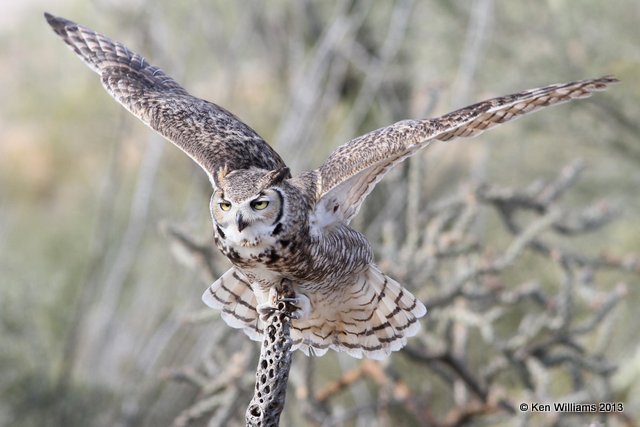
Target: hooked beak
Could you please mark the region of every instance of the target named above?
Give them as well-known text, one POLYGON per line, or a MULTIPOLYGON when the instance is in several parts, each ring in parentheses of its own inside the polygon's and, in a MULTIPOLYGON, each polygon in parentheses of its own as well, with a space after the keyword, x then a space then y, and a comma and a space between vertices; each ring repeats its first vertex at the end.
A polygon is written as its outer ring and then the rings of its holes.
POLYGON ((249 225, 249 224, 250 223, 245 220, 240 212, 237 212, 236 216, 236 220, 239 233, 240 232, 249 225))

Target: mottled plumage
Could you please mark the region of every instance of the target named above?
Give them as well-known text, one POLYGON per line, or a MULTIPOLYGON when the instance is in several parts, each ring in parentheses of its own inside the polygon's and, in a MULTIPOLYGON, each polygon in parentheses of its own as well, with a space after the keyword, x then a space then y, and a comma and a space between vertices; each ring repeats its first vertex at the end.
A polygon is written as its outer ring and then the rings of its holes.
POLYGON ((260 340, 263 329, 261 317, 276 301, 275 287, 285 280, 293 285, 297 308, 291 330, 294 346, 309 354, 322 355, 330 348, 359 357, 382 358, 404 346, 408 337, 415 335, 419 328, 418 319, 426 314, 425 306, 398 283, 380 271, 374 262, 372 250, 365 236, 348 226, 368 194, 389 169, 432 141, 474 136, 496 125, 550 105, 588 96, 616 81, 612 76, 544 87, 480 102, 435 119, 405 120, 358 137, 337 148, 319 168, 293 177, 279 155, 252 129, 222 107, 192 96, 171 78, 123 45, 91 30, 64 19, 45 14, 50 25, 87 65, 100 75, 103 86, 125 108, 176 145, 197 162, 210 177, 214 191, 210 203, 216 245, 234 265, 202 295, 206 304, 222 311, 222 317, 230 326, 241 329, 252 339, 260 340))

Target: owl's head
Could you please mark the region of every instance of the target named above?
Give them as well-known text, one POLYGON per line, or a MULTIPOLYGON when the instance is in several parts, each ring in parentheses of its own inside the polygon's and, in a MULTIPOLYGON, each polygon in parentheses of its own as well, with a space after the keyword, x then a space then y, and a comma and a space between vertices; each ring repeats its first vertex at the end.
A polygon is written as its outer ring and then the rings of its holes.
POLYGON ((284 202, 284 180, 290 177, 289 169, 285 168, 269 171, 256 168, 228 171, 221 169, 214 177, 214 193, 211 200, 211 213, 219 234, 225 239, 246 246, 258 245, 264 236, 274 234, 276 227, 281 227, 280 222, 283 216, 284 202))

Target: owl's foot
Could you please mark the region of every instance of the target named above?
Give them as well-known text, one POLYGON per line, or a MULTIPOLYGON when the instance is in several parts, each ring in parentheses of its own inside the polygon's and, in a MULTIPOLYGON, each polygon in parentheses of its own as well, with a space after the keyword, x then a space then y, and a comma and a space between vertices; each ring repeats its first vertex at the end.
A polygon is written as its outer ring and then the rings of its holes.
POLYGON ((311 303, 309 299, 306 295, 296 293, 292 291, 285 294, 279 293, 275 287, 272 287, 269 292, 268 302, 262 304, 258 304, 256 308, 261 319, 265 321, 277 310, 282 309, 281 303, 284 303, 286 308, 290 313, 291 318, 298 320, 308 318, 311 313, 311 303))
POLYGON ((306 319, 310 316, 311 312, 311 304, 309 299, 306 295, 302 294, 296 294, 296 297, 283 299, 294 308, 291 313, 291 318, 297 320, 301 320, 306 319))

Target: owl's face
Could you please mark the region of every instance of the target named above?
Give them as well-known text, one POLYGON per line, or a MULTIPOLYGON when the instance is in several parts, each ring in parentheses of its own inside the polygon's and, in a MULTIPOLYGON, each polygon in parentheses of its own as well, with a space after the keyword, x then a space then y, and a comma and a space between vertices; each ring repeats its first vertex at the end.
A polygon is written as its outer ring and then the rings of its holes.
POLYGON ((284 204, 283 189, 276 184, 269 186, 268 180, 264 179, 265 171, 244 170, 242 171, 235 171, 218 179, 217 186, 211 200, 211 212, 219 236, 232 246, 251 247, 257 247, 271 244, 274 239, 276 227, 282 227, 280 222, 283 217, 284 204))
POLYGON ((216 192, 212 200, 211 210, 216 225, 220 228, 227 239, 245 246, 251 246, 259 244, 263 236, 272 234, 282 214, 282 196, 276 189, 265 189, 242 200, 233 200, 221 192, 216 192))

